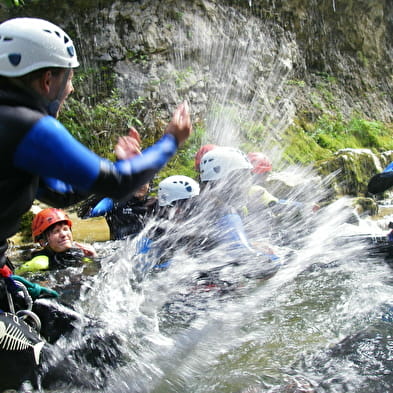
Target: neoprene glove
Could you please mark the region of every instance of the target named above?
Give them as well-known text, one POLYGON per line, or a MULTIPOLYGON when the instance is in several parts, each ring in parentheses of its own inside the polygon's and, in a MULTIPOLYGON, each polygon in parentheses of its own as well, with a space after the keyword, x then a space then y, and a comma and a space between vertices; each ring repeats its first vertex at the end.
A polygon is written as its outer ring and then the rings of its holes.
POLYGON ((54 290, 44 287, 36 283, 33 283, 29 281, 22 277, 16 275, 12 275, 11 278, 16 281, 18 281, 25 285, 30 295, 33 299, 36 299, 40 297, 59 297, 59 296, 58 292, 54 291, 54 290))
POLYGON ((91 211, 89 215, 91 217, 95 217, 104 215, 107 212, 113 209, 114 205, 113 200, 110 198, 105 198, 98 202, 97 204, 91 211))

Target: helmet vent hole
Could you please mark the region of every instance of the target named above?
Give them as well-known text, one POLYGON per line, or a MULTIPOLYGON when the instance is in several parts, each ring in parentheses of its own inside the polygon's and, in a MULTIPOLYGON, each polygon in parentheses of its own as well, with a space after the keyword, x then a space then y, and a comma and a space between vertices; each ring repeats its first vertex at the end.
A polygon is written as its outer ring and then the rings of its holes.
POLYGON ((64 43, 67 44, 68 43, 70 39, 66 36, 64 36, 64 43))
POLYGON ((21 59, 21 55, 19 54, 9 54, 8 56, 10 63, 14 66, 18 66, 20 63, 21 59))
POLYGON ((8 42, 13 40, 13 38, 11 37, 5 37, 4 36, 3 41, 7 41, 8 42))
POLYGON ((73 46, 69 46, 68 48, 67 46, 67 51, 71 58, 72 57, 75 55, 75 51, 73 46))

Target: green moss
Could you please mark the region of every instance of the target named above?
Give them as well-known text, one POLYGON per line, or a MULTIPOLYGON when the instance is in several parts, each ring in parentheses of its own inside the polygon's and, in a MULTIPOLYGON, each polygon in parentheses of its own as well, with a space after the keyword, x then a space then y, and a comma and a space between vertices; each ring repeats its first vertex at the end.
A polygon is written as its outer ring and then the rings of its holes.
MULTIPOLYGON (((334 108, 334 97, 326 86, 335 82, 326 76, 318 92, 311 97, 320 110, 320 116, 310 112, 299 113, 299 117, 285 130, 280 130, 280 135, 272 135, 272 131, 266 125, 267 119, 262 122, 244 121, 235 108, 218 106, 212 109, 214 117, 225 116, 238 126, 242 138, 240 146, 244 151, 268 150, 278 144, 283 151, 283 165, 290 163, 308 164, 328 159, 338 150, 345 148, 368 148, 377 151, 393 150, 392 125, 364 118, 358 113, 348 120, 334 108), (266 146, 268 139, 271 145, 266 146), (329 105, 329 113, 325 108, 329 105)), ((96 97, 88 102, 79 96, 68 100, 60 119, 77 139, 101 156, 114 160, 113 148, 118 136, 124 135, 129 127, 135 126, 141 134, 143 147, 151 146, 158 138, 167 124, 162 120, 166 115, 157 110, 153 113, 156 123, 153 129, 145 129, 142 119, 147 111, 151 112, 152 108, 146 104, 142 97, 127 105, 123 104, 116 90, 112 90, 109 97, 96 97)), ((175 174, 183 174, 194 178, 198 175, 193 171, 194 155, 203 142, 204 124, 194 125, 194 134, 158 175, 154 182, 157 183, 165 177, 175 174)), ((190 68, 176 74, 176 85, 181 85, 194 74, 190 68)), ((78 76, 76 83, 81 83, 91 74, 88 70, 78 76)))
POLYGON ((284 151, 283 158, 284 161, 290 163, 295 163, 308 164, 318 160, 321 160, 326 158, 331 154, 322 147, 307 133, 298 125, 294 124, 287 129, 283 137, 285 146, 287 146, 284 151))

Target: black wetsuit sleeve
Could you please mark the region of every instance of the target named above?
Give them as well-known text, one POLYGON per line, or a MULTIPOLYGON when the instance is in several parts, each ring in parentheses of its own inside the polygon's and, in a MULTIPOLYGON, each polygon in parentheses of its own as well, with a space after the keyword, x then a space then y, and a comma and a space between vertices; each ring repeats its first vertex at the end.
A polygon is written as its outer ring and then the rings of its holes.
POLYGON ((42 202, 51 206, 58 208, 62 208, 70 206, 79 202, 86 199, 87 195, 83 193, 74 192, 73 190, 65 191, 57 189, 51 187, 46 183, 44 179, 40 179, 39 186, 36 198, 42 202))

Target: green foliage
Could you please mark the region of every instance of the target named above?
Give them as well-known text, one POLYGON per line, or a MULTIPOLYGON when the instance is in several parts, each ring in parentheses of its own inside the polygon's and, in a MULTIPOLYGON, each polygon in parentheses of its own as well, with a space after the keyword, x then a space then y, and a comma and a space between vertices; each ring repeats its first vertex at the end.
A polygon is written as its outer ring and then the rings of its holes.
MULTIPOLYGON (((268 150, 278 144, 283 150, 283 163, 296 163, 307 164, 326 159, 339 149, 348 148, 370 148, 376 151, 393 150, 392 126, 381 122, 368 120, 358 115, 347 120, 337 111, 328 112, 322 110, 322 115, 314 122, 305 123, 296 118, 293 125, 282 131, 280 135, 273 135, 262 122, 241 121, 237 111, 232 108, 223 108, 219 107, 213 109, 215 116, 227 116, 239 125, 243 141, 241 147, 245 151, 268 150)), ((149 107, 142 97, 126 105, 122 102, 117 91, 113 89, 110 96, 105 98, 98 93, 94 99, 95 103, 88 102, 82 97, 70 98, 61 114, 60 119, 75 137, 98 154, 114 160, 113 148, 118 136, 124 135, 129 127, 134 126, 141 132, 143 147, 151 146, 161 134, 165 126, 163 120, 164 116, 159 110, 149 107), (141 120, 147 110, 153 110, 156 123, 153 130, 146 130, 141 120)), ((204 133, 203 125, 194 125, 194 133, 163 170, 159 172, 154 180, 155 185, 165 177, 176 174, 181 174, 196 178, 197 174, 194 169, 194 155, 202 144, 204 133)), ((88 77, 96 75, 94 71, 85 70, 77 76, 75 83, 83 85, 88 77)), ((320 102, 329 102, 334 105, 334 96, 326 97, 324 86, 320 87, 324 97, 320 102)), ((181 84, 184 78, 188 78, 192 70, 188 69, 183 73, 179 73, 177 82, 181 84)), ((327 79, 330 84, 335 82, 327 79)))
MULTIPOLYGON (((67 101, 65 106, 61 112, 59 119, 67 128, 76 139, 101 156, 114 160, 113 147, 118 137, 125 134, 128 128, 135 126, 141 134, 143 147, 147 147, 153 144, 161 134, 164 127, 160 119, 162 115, 158 110, 155 114, 157 119, 157 126, 155 130, 146 130, 138 116, 146 109, 144 99, 140 98, 127 105, 122 103, 116 91, 113 91, 111 96, 92 106, 87 104, 84 100, 80 100, 70 97, 67 101)), ((192 135, 154 180, 155 185, 164 178, 176 174, 180 174, 196 178, 197 174, 194 169, 194 155, 201 145, 204 132, 202 127, 194 124, 194 131, 192 135)))
POLYGON ((24 0, 3 0, 3 2, 6 6, 10 8, 13 7, 17 7, 25 5, 25 4, 24 0))
POLYGON ((20 228, 19 232, 21 236, 21 240, 24 242, 31 242, 32 240, 31 224, 34 216, 33 212, 30 209, 28 212, 24 213, 21 219, 20 228))
POLYGON ((376 151, 384 151, 393 149, 392 126, 381 122, 364 119, 359 116, 355 116, 346 121, 340 114, 332 115, 323 114, 315 123, 302 123, 297 121, 284 132, 282 145, 286 146, 284 152, 283 159, 285 162, 307 164, 326 159, 338 150, 346 148, 367 148, 376 151))
POLYGON ((112 151, 112 147, 118 136, 124 135, 131 126, 136 126, 140 131, 142 124, 138 117, 138 113, 143 109, 144 101, 142 98, 136 100, 127 105, 122 104, 116 91, 113 91, 111 96, 94 106, 88 105, 85 101, 72 98, 68 99, 64 108, 61 112, 59 119, 71 133, 76 138, 82 143, 98 154, 109 158, 113 158, 112 151))

